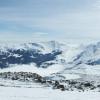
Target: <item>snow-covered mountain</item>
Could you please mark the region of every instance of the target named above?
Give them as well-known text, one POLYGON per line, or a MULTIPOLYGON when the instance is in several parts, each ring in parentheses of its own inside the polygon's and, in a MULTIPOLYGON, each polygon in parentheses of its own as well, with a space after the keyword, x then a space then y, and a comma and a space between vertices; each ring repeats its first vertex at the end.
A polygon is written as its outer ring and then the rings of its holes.
POLYGON ((36 67, 41 67, 42 64, 42 66, 42 67, 46 67, 48 66, 43 66, 43 65, 51 65, 53 64, 55 59, 56 59, 56 56, 61 54, 62 53, 61 46, 63 46, 63 45, 57 42, 53 41, 48 41, 50 42, 33 43, 29 43, 17 44, 0 44, 0 68, 10 67, 9 66, 9 65, 16 64, 27 64, 34 63, 38 66, 36 67), (47 62, 49 63, 46 63, 47 62))
POLYGON ((81 64, 94 65, 100 65, 100 42, 99 42, 95 44, 91 44, 87 46, 86 47, 80 54, 76 56, 76 58, 72 61, 75 62, 77 64, 81 64))
POLYGON ((69 61, 65 69, 62 73, 71 73, 75 74, 75 73, 79 74, 90 75, 99 75, 100 77, 100 42, 96 42, 98 43, 92 43, 87 46, 84 47, 79 50, 81 50, 77 55, 76 54, 72 60, 70 60, 70 63, 69 61))
MULTIPOLYGON (((68 71, 69 69, 72 70, 79 72, 89 70, 93 68, 98 68, 96 67, 100 65, 100 42, 96 43, 92 44, 94 43, 85 46, 85 45, 74 44, 60 43, 56 41, 49 41, 47 42, 28 43, 24 43, 18 44, 20 43, 15 44, 11 43, 0 44, 0 68, 8 68, 12 66, 11 70, 14 70, 14 67, 17 71, 17 66, 21 66, 19 69, 22 71, 21 69, 26 70, 26 69, 29 71, 28 69, 35 70, 35 72, 41 73, 41 71, 37 71, 39 67, 40 68, 44 68, 47 70, 43 70, 42 69, 43 73, 50 74, 59 72, 68 71), (31 67, 28 67, 29 66, 31 67), (95 67, 92 67, 93 66, 95 67), (21 68, 22 67, 24 68, 21 68)), ((92 69, 94 70, 96 69, 92 69)))

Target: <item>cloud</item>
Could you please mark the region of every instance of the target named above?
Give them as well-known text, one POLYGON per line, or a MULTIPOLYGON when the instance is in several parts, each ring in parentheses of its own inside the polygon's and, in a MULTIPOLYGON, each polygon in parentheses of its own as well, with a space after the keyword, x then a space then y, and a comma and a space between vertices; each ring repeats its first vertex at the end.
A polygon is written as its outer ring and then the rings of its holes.
POLYGON ((0 6, 0 27, 4 26, 0 32, 0 36, 2 39, 2 35, 7 38, 14 37, 17 39, 15 40, 19 39, 20 35, 24 40, 38 39, 50 39, 48 38, 54 39, 59 38, 61 39, 66 38, 100 38, 100 27, 99 29, 100 23, 100 10, 94 8, 96 7, 98 7, 100 3, 99 0, 56 0, 55 1, 51 0, 50 1, 42 0, 37 1, 33 0, 29 0, 29 1, 25 0, 24 1, 23 5, 22 2, 24 0, 19 1, 14 0, 13 3, 14 4, 5 2, 3 4, 1 3, 2 6, 0 6), (4 32, 6 34, 3 35, 2 31, 3 33, 4 32), (18 6, 19 2, 21 4, 18 6), (14 5, 14 6, 11 5, 15 4, 14 5))
POLYGON ((100 0, 95 0, 97 1, 93 4, 93 8, 97 9, 95 10, 99 9, 100 11, 100 0))
POLYGON ((49 34, 45 32, 34 32, 33 35, 36 36, 43 36, 44 34, 44 36, 49 34))

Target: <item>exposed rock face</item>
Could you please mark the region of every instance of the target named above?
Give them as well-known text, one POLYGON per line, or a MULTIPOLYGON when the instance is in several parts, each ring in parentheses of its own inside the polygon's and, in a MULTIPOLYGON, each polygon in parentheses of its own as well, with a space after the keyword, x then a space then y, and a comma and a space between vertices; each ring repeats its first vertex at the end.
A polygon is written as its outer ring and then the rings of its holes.
POLYGON ((27 72, 3 72, 5 73, 0 73, 0 78, 9 79, 13 80, 26 81, 39 81, 41 79, 42 81, 43 78, 39 75, 35 73, 27 72))
POLYGON ((43 54, 37 50, 37 51, 33 49, 29 50, 31 49, 28 50, 22 49, 23 50, 17 49, 18 50, 14 49, 8 49, 5 51, 1 51, 0 49, 0 68, 10 67, 8 66, 11 64, 27 64, 34 63, 38 66, 36 67, 40 67, 42 64, 43 63, 48 62, 46 61, 51 61, 56 59, 56 56, 62 53, 61 51, 53 51, 49 53, 43 54))

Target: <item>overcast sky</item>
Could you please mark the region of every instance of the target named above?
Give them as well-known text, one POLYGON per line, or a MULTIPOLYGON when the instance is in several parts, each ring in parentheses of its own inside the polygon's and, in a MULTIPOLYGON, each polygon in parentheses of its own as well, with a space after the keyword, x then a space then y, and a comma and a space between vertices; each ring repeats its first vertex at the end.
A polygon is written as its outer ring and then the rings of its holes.
POLYGON ((82 39, 80 38, 87 39, 100 39, 100 0, 0 0, 0 40, 12 40, 32 40, 51 39, 82 39))

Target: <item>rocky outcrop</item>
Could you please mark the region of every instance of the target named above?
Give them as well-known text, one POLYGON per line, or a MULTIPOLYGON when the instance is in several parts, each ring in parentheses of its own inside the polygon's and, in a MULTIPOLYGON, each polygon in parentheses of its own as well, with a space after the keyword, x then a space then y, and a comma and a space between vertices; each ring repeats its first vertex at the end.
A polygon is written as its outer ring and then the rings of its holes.
POLYGON ((0 73, 0 78, 3 79, 7 79, 15 81, 17 80, 18 81, 28 82, 26 81, 30 82, 34 82, 39 83, 42 85, 44 85, 50 87, 54 89, 60 89, 62 91, 66 91, 64 90, 71 91, 75 91, 73 90, 82 91, 87 91, 91 90, 92 91, 96 90, 100 91, 100 83, 95 83, 95 81, 88 81, 74 80, 65 80, 59 81, 61 80, 57 81, 59 80, 54 80, 44 77, 41 76, 35 73, 27 72, 3 72, 5 73, 0 73))

